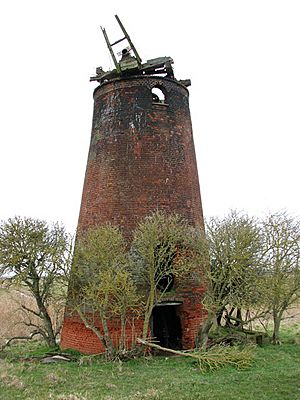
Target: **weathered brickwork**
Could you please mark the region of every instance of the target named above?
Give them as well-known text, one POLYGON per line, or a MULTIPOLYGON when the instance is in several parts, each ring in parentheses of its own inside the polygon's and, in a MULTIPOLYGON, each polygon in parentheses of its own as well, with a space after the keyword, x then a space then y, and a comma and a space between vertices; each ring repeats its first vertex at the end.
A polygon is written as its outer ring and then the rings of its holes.
MULTIPOLYGON (((66 349, 72 349, 77 350, 84 354, 98 354, 104 352, 104 348, 98 338, 91 330, 86 328, 78 315, 70 314, 66 311, 64 322, 62 337, 62 347, 66 349)), ((142 331, 143 321, 141 320, 129 320, 126 325, 125 333, 126 339, 126 346, 129 350, 137 337, 141 337, 142 331)), ((111 338, 113 343, 116 347, 119 345, 120 331, 121 329, 119 320, 114 320, 107 324, 111 333, 111 338)), ((101 329, 101 324, 99 320, 96 320, 96 325, 101 329)))
MULTIPOLYGON (((180 214, 194 226, 203 227, 203 218, 188 99, 188 90, 182 85, 171 79, 147 76, 139 76, 113 80, 99 86, 94 93, 94 110, 92 132, 80 212, 78 226, 78 230, 85 230, 91 227, 109 222, 121 228, 129 240, 133 231, 139 221, 154 210, 159 209, 180 214), (153 102, 151 88, 158 87, 164 92, 165 98, 164 104, 153 102)), ((184 302, 178 309, 183 331, 183 348, 194 346, 194 340, 202 318, 201 298, 204 292, 194 279, 185 287, 184 282, 177 285, 175 300, 184 302)), ((75 348, 88 353, 100 350, 97 340, 81 323, 66 313, 62 336, 62 346, 75 348)))
POLYGON ((193 224, 202 226, 202 217, 201 202, 188 101, 188 90, 172 80, 144 77, 111 81, 95 90, 94 97, 95 101, 91 142, 84 186, 78 228, 83 229, 99 224, 111 222, 121 227, 129 237, 140 219, 157 208, 180 213, 193 224), (158 84, 166 90, 165 104, 153 104, 152 100, 151 87, 158 84))

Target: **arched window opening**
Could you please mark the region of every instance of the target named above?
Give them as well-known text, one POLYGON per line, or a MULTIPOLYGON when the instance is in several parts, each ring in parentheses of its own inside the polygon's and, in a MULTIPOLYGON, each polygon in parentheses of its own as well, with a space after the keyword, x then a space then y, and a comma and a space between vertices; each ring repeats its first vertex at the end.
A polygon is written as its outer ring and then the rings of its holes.
POLYGON ((153 89, 152 87, 152 99, 153 103, 165 104, 165 95, 162 89, 158 87, 154 87, 153 89))

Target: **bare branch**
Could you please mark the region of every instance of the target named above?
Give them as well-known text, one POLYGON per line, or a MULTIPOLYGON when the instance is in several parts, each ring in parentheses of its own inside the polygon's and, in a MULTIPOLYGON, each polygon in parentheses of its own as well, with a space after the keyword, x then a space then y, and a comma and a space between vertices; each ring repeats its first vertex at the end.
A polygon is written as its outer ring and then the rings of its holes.
POLYGON ((11 338, 6 341, 4 345, 2 345, 1 350, 2 351, 7 347, 9 346, 12 341, 17 340, 31 340, 34 336, 42 334, 38 331, 34 331, 28 336, 16 336, 11 338))
POLYGON ((29 308, 23 304, 21 304, 21 308, 24 310, 29 312, 40 318, 42 318, 41 313, 42 312, 37 312, 29 308))
POLYGON ((38 311, 32 309, 26 305, 21 306, 23 310, 42 319, 47 336, 47 341, 50 346, 55 346, 55 337, 51 317, 48 311, 49 302, 53 299, 52 295, 55 289, 63 286, 62 282, 57 283, 61 277, 62 271, 70 269, 66 266, 62 264, 70 261, 70 255, 66 253, 70 251, 69 235, 66 234, 65 229, 57 224, 50 226, 44 221, 36 219, 15 217, 8 220, 0 224, 0 263, 5 271, 11 275, 11 284, 21 285, 25 285, 36 301, 38 311))

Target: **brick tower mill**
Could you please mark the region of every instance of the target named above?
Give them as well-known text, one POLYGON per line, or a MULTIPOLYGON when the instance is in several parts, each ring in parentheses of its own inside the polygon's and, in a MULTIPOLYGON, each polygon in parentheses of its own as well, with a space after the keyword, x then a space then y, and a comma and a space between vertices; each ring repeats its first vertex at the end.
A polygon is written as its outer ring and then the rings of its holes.
MULTIPOLYGON (((79 231, 108 223, 119 227, 130 241, 133 231, 141 219, 157 209, 181 215, 194 227, 203 228, 203 216, 189 105, 189 93, 187 87, 191 84, 190 80, 177 80, 174 76, 172 65, 174 61, 169 57, 159 57, 143 63, 120 19, 115 15, 124 37, 111 44, 105 30, 101 28, 116 69, 105 72, 101 67, 97 68, 96 73, 90 80, 100 83, 94 91, 94 110, 90 145, 78 224, 79 231), (127 47, 123 49, 118 58, 113 50, 113 46, 123 41, 127 41, 127 47)), ((157 337, 161 345, 165 345, 165 336, 177 338, 176 346, 185 349, 194 347, 197 333, 203 318, 201 301, 203 294, 203 288, 197 279, 185 281, 175 282, 171 297, 156 305, 153 311, 151 325, 152 335, 157 337)), ((69 311, 66 307, 61 338, 61 347, 75 349, 87 354, 102 352, 101 344, 95 334, 83 324, 79 317, 69 311)), ((137 334, 141 330, 142 322, 136 325, 137 334)), ((116 337, 119 328, 116 323, 116 337)))

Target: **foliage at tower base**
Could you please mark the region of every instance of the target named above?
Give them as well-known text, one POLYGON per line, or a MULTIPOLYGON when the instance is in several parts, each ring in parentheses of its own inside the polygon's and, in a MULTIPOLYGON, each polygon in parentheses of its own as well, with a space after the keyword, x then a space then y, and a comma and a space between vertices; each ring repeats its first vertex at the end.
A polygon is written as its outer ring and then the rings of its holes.
POLYGON ((72 240, 63 227, 57 224, 50 226, 44 221, 38 219, 15 217, 1 223, 0 228, 0 277, 6 277, 5 281, 7 285, 27 289, 33 297, 36 307, 32 308, 21 302, 20 307, 23 312, 24 318, 21 322, 31 329, 29 338, 37 334, 41 335, 50 347, 55 347, 57 337, 60 332, 61 325, 56 318, 62 311, 65 304, 66 292, 72 247, 72 240))
POLYGON ((131 263, 133 275, 136 282, 143 294, 145 305, 143 331, 143 339, 147 337, 149 328, 149 324, 153 309, 156 305, 160 303, 169 290, 173 288, 174 283, 182 281, 194 272, 201 280, 201 266, 205 257, 205 247, 200 239, 203 235, 202 231, 192 227, 181 217, 177 214, 167 214, 161 211, 157 211, 143 219, 135 230, 131 250, 131 263))
POLYGON ((134 233, 134 237, 131 244, 126 243, 120 230, 110 225, 106 225, 93 228, 85 233, 79 233, 75 248, 69 293, 68 308, 79 315, 86 328, 92 330, 99 340, 108 358, 112 358, 117 354, 124 353, 134 345, 137 335, 147 338, 150 331, 149 322, 154 306, 158 304, 174 280, 185 276, 199 267, 200 257, 199 241, 197 237, 196 230, 191 228, 183 219, 176 215, 170 215, 160 212, 155 212, 141 222, 134 233), (134 320, 139 327, 137 333, 134 329, 134 320))
POLYGON ((267 319, 271 314, 273 318, 273 343, 278 343, 280 324, 288 308, 300 299, 300 222, 283 212, 272 215, 263 220, 252 219, 247 215, 233 211, 223 219, 213 218, 206 224, 206 240, 209 262, 205 264, 206 292, 204 303, 208 313, 207 318, 200 332, 200 345, 205 347, 208 338, 208 334, 214 322, 220 324, 223 319, 227 327, 241 329, 255 319, 267 319))
POLYGON ((125 241, 120 231, 109 224, 91 229, 85 233, 79 233, 75 248, 70 286, 68 305, 73 311, 77 312, 86 327, 94 332, 105 350, 108 358, 112 358, 116 352, 122 352, 126 350, 126 325, 137 315, 140 300, 130 274, 129 267, 129 261, 125 241), (113 333, 111 320, 118 321, 120 333, 117 342, 111 337, 113 333))

